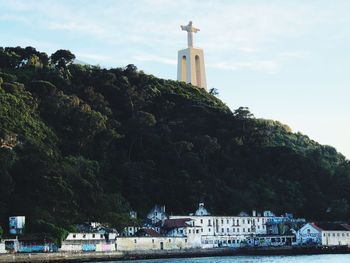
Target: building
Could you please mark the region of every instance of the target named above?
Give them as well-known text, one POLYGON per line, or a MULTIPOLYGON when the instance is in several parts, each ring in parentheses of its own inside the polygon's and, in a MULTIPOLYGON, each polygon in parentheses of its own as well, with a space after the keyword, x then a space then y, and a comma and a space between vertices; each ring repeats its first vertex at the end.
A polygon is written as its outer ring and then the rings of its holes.
POLYGON ((195 228, 196 234, 200 236, 201 242, 203 248, 216 247, 237 247, 241 246, 241 243, 246 241, 246 237, 261 234, 267 234, 266 223, 269 217, 264 217, 254 211, 252 216, 242 211, 238 216, 212 216, 205 208, 203 203, 200 203, 198 208, 195 214, 191 214, 188 216, 170 216, 169 219, 182 219, 191 220, 195 228))
POLYGON ((295 235, 290 232, 283 235, 276 234, 276 235, 272 234, 258 235, 250 236, 245 239, 247 239, 245 243, 248 247, 273 247, 286 246, 290 246, 294 243, 295 243, 296 239, 295 235))
POLYGON ((6 253, 5 244, 5 243, 0 241, 0 254, 6 253))
POLYGON ((60 251, 76 251, 74 252, 83 251, 115 251, 115 241, 117 237, 116 233, 103 234, 101 233, 69 233, 66 239, 62 243, 60 251))
POLYGON ((322 230, 314 223, 307 223, 296 232, 296 243, 299 245, 320 245, 321 243, 321 234, 322 230))
POLYGON ((204 203, 199 203, 199 206, 195 213, 196 216, 209 216, 210 214, 204 206, 204 203))
POLYGON ((154 224, 161 221, 162 223, 167 217, 165 209, 165 206, 163 206, 155 205, 149 212, 147 215, 147 219, 151 220, 150 221, 150 223, 154 224))
POLYGON ((266 222, 267 232, 268 234, 277 235, 283 235, 292 230, 296 230, 300 229, 304 224, 305 226, 306 220, 303 218, 294 218, 292 214, 286 213, 280 216, 272 216, 268 217, 266 222))
POLYGON ((317 227, 322 230, 321 231, 321 244, 325 246, 346 246, 350 247, 350 225, 348 224, 332 223, 316 223, 317 227))
POLYGON ((25 227, 25 216, 13 216, 9 217, 9 230, 10 234, 14 235, 18 235, 23 234, 23 231, 25 227))
POLYGON ((192 25, 192 21, 190 21, 188 25, 184 26, 180 26, 182 30, 187 31, 188 39, 188 48, 178 51, 178 68, 177 77, 178 81, 182 81, 207 90, 206 77, 204 59, 204 54, 202 49, 193 47, 193 33, 196 33, 200 30, 192 25))

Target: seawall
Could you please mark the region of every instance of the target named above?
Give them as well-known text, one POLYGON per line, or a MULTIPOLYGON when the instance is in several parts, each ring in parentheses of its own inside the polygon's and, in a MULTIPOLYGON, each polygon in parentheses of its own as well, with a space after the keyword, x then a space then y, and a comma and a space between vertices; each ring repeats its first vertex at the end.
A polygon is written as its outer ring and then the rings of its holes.
POLYGON ((258 248, 236 249, 237 250, 226 248, 203 249, 165 250, 157 250, 141 251, 123 252, 119 251, 113 252, 96 252, 74 253, 42 253, 20 254, 0 254, 0 263, 5 262, 13 262, 20 263, 29 262, 33 263, 56 262, 80 262, 103 261, 123 260, 140 259, 172 258, 195 257, 223 256, 246 255, 294 255, 317 254, 337 254, 344 253, 342 254, 350 253, 350 249, 347 247, 308 247, 300 248, 285 247, 281 248, 258 248))

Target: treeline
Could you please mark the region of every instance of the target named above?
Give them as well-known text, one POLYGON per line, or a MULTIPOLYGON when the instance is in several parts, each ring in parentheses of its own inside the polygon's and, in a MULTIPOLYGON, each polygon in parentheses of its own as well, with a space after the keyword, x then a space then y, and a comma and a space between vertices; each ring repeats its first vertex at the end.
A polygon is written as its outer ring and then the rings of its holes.
POLYGON ((269 209, 278 213, 287 211, 312 219, 344 220, 350 218, 350 162, 332 147, 321 145, 302 134, 292 132, 289 127, 278 122, 254 118, 247 108, 241 107, 233 112, 217 98, 199 88, 175 81, 159 79, 145 74, 132 65, 121 68, 106 69, 95 66, 73 64, 75 57, 69 50, 59 50, 50 56, 31 47, 0 48, 0 211, 1 225, 6 226, 8 215, 27 215, 28 232, 47 232, 58 238, 75 223, 86 221, 101 221, 120 229, 125 225, 131 223, 128 214, 131 209, 143 214, 155 203, 166 205, 168 213, 187 213, 194 210, 199 202, 204 202, 214 214, 235 214, 241 211, 269 209))

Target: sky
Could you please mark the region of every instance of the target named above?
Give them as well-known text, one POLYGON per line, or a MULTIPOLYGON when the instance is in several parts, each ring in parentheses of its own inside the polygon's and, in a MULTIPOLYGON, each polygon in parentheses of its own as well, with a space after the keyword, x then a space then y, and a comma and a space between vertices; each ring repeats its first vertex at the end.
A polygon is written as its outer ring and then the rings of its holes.
POLYGON ((208 88, 216 88, 219 92, 219 98, 233 110, 241 106, 247 106, 256 117, 277 120, 290 126, 294 132, 300 132, 321 143, 333 146, 350 160, 350 14, 350 1, 346 0, 207 0, 194 1, 188 0, 98 0, 59 0, 55 1, 29 0, 0 0, 0 46, 33 46, 39 50, 50 54, 59 49, 70 49, 81 61, 105 67, 121 67, 134 63, 140 70, 158 77, 168 79, 176 79, 177 65, 177 51, 187 47, 187 33, 180 30, 180 25, 186 25, 191 20, 200 30, 194 37, 194 46, 202 48, 204 52, 208 88))

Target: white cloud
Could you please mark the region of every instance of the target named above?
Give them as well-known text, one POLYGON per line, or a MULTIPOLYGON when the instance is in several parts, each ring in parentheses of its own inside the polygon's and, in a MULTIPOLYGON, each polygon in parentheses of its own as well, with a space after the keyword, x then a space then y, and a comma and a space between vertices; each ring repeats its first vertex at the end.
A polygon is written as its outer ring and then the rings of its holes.
POLYGON ((165 64, 172 65, 176 65, 177 63, 178 62, 174 59, 172 59, 155 55, 147 54, 145 54, 141 55, 137 55, 132 58, 138 61, 150 61, 165 64))

